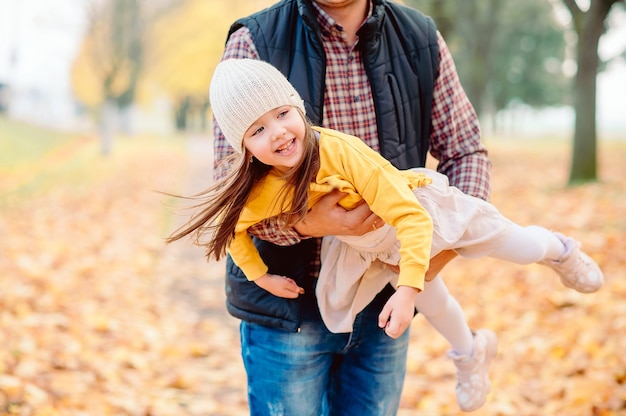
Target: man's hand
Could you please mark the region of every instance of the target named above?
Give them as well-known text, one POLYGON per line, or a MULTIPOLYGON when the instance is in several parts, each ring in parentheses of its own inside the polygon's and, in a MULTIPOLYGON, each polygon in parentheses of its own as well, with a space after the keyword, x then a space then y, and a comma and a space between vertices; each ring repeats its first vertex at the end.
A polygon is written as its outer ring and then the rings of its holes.
POLYGON ((298 297, 300 294, 304 294, 304 289, 298 286, 293 279, 283 276, 270 274, 266 274, 253 281, 259 286, 276 296, 284 298, 289 298, 293 299, 298 297))
MULTIPOLYGON (((458 255, 452 250, 444 250, 435 256, 434 258, 430 259, 429 268, 425 275, 425 280, 430 281, 437 276, 446 265, 453 259, 458 255)), ((400 274, 400 269, 399 265, 395 265, 387 264, 387 267, 396 274, 400 274)))
POLYGON ((452 250, 444 250, 439 253, 434 257, 430 259, 429 268, 426 273, 425 278, 426 281, 430 281, 437 276, 446 265, 453 259, 457 256, 456 252, 452 250))
POLYGON ((341 207, 338 202, 347 195, 335 189, 334 191, 323 197, 312 207, 303 220, 294 226, 297 232, 304 237, 321 237, 329 235, 361 235, 380 227, 385 223, 380 218, 370 210, 368 205, 364 202, 352 210, 348 211, 341 207))
POLYGON ((395 339, 401 336, 411 323, 415 313, 415 299, 420 290, 407 286, 399 286, 396 291, 389 299, 379 315, 378 323, 379 327, 384 329, 386 334, 390 337, 395 339))

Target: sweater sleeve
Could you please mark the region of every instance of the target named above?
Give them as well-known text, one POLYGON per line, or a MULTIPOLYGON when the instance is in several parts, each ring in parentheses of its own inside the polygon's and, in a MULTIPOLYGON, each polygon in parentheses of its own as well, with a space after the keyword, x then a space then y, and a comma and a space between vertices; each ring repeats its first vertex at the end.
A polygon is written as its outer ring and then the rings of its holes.
POLYGON ((398 281, 399 286, 405 285, 415 287, 423 291, 425 274, 429 265, 433 228, 432 219, 426 210, 420 205, 407 182, 389 169, 380 167, 373 170, 368 180, 360 186, 360 192, 372 210, 386 222, 396 229, 397 238, 400 242, 400 273, 398 281))
POLYGON ((230 245, 228 251, 236 265, 242 270, 249 281, 253 281, 267 273, 268 269, 255 246, 246 229, 235 233, 235 236, 230 245))
MULTIPOLYGON (((340 140, 328 140, 324 146, 329 146, 322 153, 324 159, 320 164, 326 167, 322 173, 331 176, 333 171, 354 186, 354 190, 367 202, 371 209, 387 223, 394 227, 400 243, 400 273, 398 284, 414 287, 423 290, 425 273, 429 265, 433 228, 432 219, 424 207, 419 203, 412 190, 416 185, 381 156, 361 142, 358 138, 342 135, 340 140)), ((426 177, 418 186, 426 184, 430 182, 426 177)))
POLYGON ((256 184, 251 192, 245 205, 241 212, 234 231, 235 235, 229 246, 228 251, 236 265, 241 268, 248 280, 253 281, 257 279, 268 272, 268 268, 260 255, 249 234, 250 228, 268 218, 273 218, 280 214, 280 208, 274 199, 280 193, 285 181, 281 179, 281 176, 270 171, 265 177, 256 184))

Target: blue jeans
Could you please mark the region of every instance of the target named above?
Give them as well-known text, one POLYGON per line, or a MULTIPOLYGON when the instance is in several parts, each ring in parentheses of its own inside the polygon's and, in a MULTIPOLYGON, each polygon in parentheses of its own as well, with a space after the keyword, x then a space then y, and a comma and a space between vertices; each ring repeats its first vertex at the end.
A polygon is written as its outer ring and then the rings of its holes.
POLYGON ((291 332, 242 321, 240 328, 243 360, 248 379, 248 397, 251 416, 356 416, 396 415, 398 409, 406 368, 406 359, 409 337, 408 329, 398 340, 388 337, 377 325, 381 305, 371 305, 357 316, 352 333, 334 334, 328 331, 321 320, 307 320, 302 323, 300 332, 291 332))

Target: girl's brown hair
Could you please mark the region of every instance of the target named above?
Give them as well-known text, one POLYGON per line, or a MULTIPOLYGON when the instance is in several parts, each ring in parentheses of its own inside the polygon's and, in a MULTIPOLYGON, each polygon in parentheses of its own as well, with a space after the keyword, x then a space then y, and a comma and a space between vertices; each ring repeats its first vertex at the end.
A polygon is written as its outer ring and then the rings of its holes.
MULTIPOLYGON (((241 154, 234 154, 224 161, 232 167, 224 178, 198 194, 188 197, 177 197, 197 202, 187 209, 197 209, 188 222, 176 230, 165 240, 168 244, 191 234, 194 236, 194 244, 206 247, 206 257, 218 260, 224 256, 234 236, 234 231, 241 213, 254 186, 269 173, 272 167, 264 164, 252 156, 247 150, 241 154), (202 238, 208 235, 208 239, 202 238)), ((319 152, 316 134, 310 123, 301 110, 295 107, 305 122, 304 154, 300 162, 283 175, 285 183, 275 201, 281 212, 279 219, 282 227, 286 228, 291 227, 304 218, 308 210, 308 195, 309 183, 313 181, 319 169, 319 152)))

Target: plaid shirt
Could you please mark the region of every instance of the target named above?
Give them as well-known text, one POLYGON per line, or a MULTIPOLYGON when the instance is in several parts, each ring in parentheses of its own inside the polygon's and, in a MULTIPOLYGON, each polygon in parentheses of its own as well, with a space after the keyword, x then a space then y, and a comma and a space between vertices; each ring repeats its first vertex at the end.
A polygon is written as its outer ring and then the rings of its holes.
MULTIPOLYGON (((487 151, 481 142, 477 116, 460 83, 452 57, 443 38, 438 33, 439 53, 439 75, 435 84, 432 114, 432 131, 430 139, 430 154, 439 162, 436 170, 448 176, 450 183, 467 193, 488 200, 490 195, 490 163, 487 157, 487 151)), ((324 127, 335 129, 359 137, 374 150, 379 151, 375 110, 371 90, 359 50, 346 42, 343 30, 334 20, 316 6, 326 57, 326 78, 323 115, 324 127)), ((260 59, 249 31, 246 27, 242 27, 229 38, 222 59, 245 58, 260 59)), ((300 237, 295 230, 281 230, 276 220, 268 220, 251 228, 250 233, 262 239, 280 245, 290 245, 300 241, 300 237)), ((214 179, 221 179, 229 167, 219 163, 234 152, 214 121, 214 179)))

